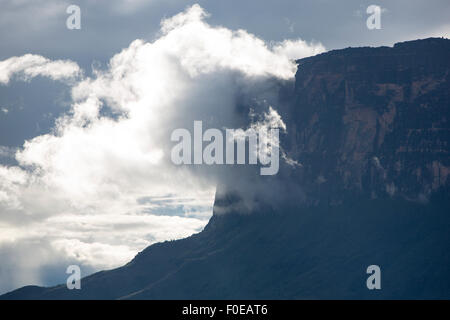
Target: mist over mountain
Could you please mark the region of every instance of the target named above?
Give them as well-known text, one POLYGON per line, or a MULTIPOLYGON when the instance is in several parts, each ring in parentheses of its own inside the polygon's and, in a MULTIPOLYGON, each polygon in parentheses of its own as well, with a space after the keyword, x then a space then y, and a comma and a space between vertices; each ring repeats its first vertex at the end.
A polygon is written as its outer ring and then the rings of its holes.
MULTIPOLYGON (((154 244, 143 251, 123 267, 97 273, 82 279, 82 290, 68 290, 65 285, 48 288, 28 286, 0 297, 4 299, 293 299, 326 298, 334 299, 381 298, 399 299, 410 298, 450 298, 450 251, 449 181, 450 101, 450 39, 429 38, 421 40, 399 43, 392 47, 341 49, 299 60, 295 81, 274 81, 264 98, 275 103, 288 131, 281 136, 281 147, 288 160, 281 163, 279 175, 261 178, 252 168, 230 168, 217 190, 213 216, 204 230, 186 239, 154 244), (366 267, 378 264, 382 271, 382 290, 369 291, 366 286, 366 267)), ((236 114, 248 121, 249 99, 244 96, 236 107, 236 114)))

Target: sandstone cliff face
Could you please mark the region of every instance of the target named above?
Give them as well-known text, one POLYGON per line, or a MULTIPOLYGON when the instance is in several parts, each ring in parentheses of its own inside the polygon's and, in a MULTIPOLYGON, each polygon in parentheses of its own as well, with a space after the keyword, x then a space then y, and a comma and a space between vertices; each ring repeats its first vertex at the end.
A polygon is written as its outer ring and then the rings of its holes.
POLYGON ((287 111, 288 121, 287 149, 292 157, 299 160, 304 166, 293 174, 311 198, 337 203, 348 196, 362 195, 370 198, 387 197, 402 197, 413 200, 426 201, 433 192, 441 191, 448 192, 450 165, 449 149, 450 131, 450 40, 433 38, 396 44, 394 47, 366 48, 351 48, 333 51, 298 61, 299 68, 297 72, 293 100, 287 111))

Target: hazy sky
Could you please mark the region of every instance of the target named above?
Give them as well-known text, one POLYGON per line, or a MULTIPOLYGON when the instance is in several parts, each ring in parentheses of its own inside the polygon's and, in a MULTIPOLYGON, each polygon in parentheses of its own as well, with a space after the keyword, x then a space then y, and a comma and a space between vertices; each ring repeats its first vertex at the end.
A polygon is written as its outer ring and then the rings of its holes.
MULTIPOLYGON (((25 284, 52 284, 64 281, 66 266, 78 263, 85 274, 104 268, 110 268, 123 264, 148 245, 157 241, 180 238, 201 230, 210 216, 216 181, 221 173, 201 172, 176 168, 166 163, 171 129, 188 126, 196 119, 208 119, 210 127, 235 126, 232 109, 235 97, 243 91, 256 95, 263 91, 265 79, 274 78, 288 80, 293 78, 295 65, 292 60, 332 49, 354 46, 376 46, 431 36, 450 36, 449 1, 260 1, 211 0, 205 1, 151 0, 58 1, 54 0, 0 0, 0 293, 25 284), (382 7, 381 30, 368 30, 366 9, 371 3, 382 7), (81 30, 66 29, 67 8, 72 3, 81 7, 81 30)), ((270 107, 256 101, 256 111, 263 117, 270 107)))
POLYGON ((85 1, 39 0, 32 1, 22 0, 1 0, 0 25, 0 59, 31 52, 53 58, 69 58, 83 64, 89 64, 94 60, 104 61, 137 38, 152 40, 157 36, 161 19, 175 14, 197 2, 212 15, 208 20, 212 25, 221 25, 231 29, 244 29, 267 41, 278 41, 288 38, 301 38, 307 41, 319 41, 329 49, 341 48, 349 46, 366 46, 391 45, 396 42, 431 36, 449 35, 450 25, 448 18, 450 3, 444 0, 425 1, 415 0, 379 1, 360 1, 356 0, 340 1, 313 0, 305 1, 280 0, 276 1, 246 0, 227 0, 182 1, 176 0, 107 0, 85 1), (78 4, 82 11, 82 30, 66 30, 65 23, 67 16, 65 10, 69 4, 78 4), (371 3, 383 7, 381 30, 368 30, 365 23, 367 18, 366 9, 371 3))

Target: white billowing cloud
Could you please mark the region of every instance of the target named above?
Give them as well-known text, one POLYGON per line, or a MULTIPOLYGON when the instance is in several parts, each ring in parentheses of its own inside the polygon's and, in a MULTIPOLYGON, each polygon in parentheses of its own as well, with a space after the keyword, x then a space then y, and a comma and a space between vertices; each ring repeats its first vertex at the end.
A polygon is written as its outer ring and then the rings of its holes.
MULTIPOLYGON (((107 269, 124 264, 133 258, 136 253, 152 243, 186 237, 201 230, 205 224, 202 219, 173 216, 164 216, 132 214, 86 215, 74 214, 62 214, 53 216, 41 221, 36 221, 28 224, 26 229, 19 225, 0 224, 0 244, 23 243, 29 241, 48 243, 52 250, 61 254, 66 258, 77 261, 81 264, 103 269, 107 269)), ((44 264, 45 260, 36 262, 44 264)))
POLYGON ((162 30, 166 35, 164 41, 169 44, 168 53, 179 57, 181 65, 188 71, 191 76, 204 72, 211 72, 221 69, 239 70, 249 76, 273 76, 284 79, 292 78, 296 71, 296 66, 289 59, 300 58, 318 53, 325 50, 321 45, 309 45, 301 40, 292 41, 288 40, 276 45, 273 51, 259 38, 243 30, 234 31, 224 28, 210 28, 202 19, 207 15, 200 6, 195 5, 189 9, 189 14, 181 13, 162 22, 162 30), (189 42, 186 37, 189 33, 189 42), (297 56, 293 55, 294 51, 297 56))
POLYGON ((274 45, 273 50, 277 55, 285 56, 291 59, 300 59, 309 56, 315 55, 321 53, 325 52, 325 47, 320 43, 309 43, 300 39, 295 40, 285 40, 280 43, 274 45))
POLYGON ((7 209, 14 208, 21 209, 21 204, 19 199, 28 178, 27 173, 21 169, 17 167, 9 167, 0 166, 0 205, 3 210, 7 209))
POLYGON ((0 83, 8 84, 11 79, 14 75, 18 75, 25 80, 28 80, 34 77, 39 76, 48 77, 54 80, 74 79, 76 77, 81 75, 81 71, 79 67, 75 62, 67 60, 62 60, 52 61, 39 55, 27 54, 20 57, 12 57, 6 60, 0 61, 0 83))
POLYGON ((253 133, 265 132, 267 134, 259 135, 258 140, 260 144, 259 146, 259 150, 254 150, 256 153, 256 157, 260 156, 267 157, 272 153, 272 147, 276 146, 278 148, 280 147, 278 139, 267 133, 269 133, 271 129, 278 129, 286 133, 286 125, 276 110, 269 106, 268 112, 264 112, 258 119, 254 119, 259 115, 254 114, 252 109, 250 116, 252 119, 250 126, 246 130, 240 129, 232 131, 232 134, 229 139, 236 140, 236 139, 245 141, 246 138, 253 133))
MULTIPOLYGON (((53 132, 30 139, 16 155, 19 166, 0 166, 0 242, 12 242, 22 243, 31 239, 45 239, 49 249, 94 268, 110 268, 124 263, 140 250, 154 242, 185 237, 202 229, 211 215, 216 183, 214 175, 200 174, 189 167, 175 167, 170 160, 170 134, 174 128, 191 128, 194 120, 204 120, 207 124, 218 128, 233 125, 236 89, 251 88, 253 84, 273 77, 288 80, 294 77, 296 66, 292 58, 300 58, 324 50, 316 45, 311 46, 299 40, 269 46, 263 41, 243 30, 234 31, 208 25, 204 20, 207 15, 200 6, 194 5, 184 12, 162 22, 160 37, 153 42, 133 41, 130 46, 114 56, 106 70, 94 70, 94 77, 78 78, 72 89, 73 104, 70 111, 57 121, 53 132)), ((81 71, 68 61, 50 61, 39 56, 27 55, 6 60, 0 63, 0 80, 6 84, 14 73, 21 73, 28 77, 42 74, 58 80, 79 75, 81 71)), ((271 108, 265 120, 285 127, 280 116, 271 108)))

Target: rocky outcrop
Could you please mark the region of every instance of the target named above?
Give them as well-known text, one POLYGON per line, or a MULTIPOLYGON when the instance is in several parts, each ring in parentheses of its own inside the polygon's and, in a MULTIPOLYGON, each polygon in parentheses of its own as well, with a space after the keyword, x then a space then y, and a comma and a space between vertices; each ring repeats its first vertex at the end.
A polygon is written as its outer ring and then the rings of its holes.
POLYGON ((290 155, 302 163, 303 168, 295 173, 297 179, 307 191, 309 198, 338 203, 349 196, 363 195, 370 198, 387 197, 400 197, 413 200, 426 201, 432 193, 442 189, 448 190, 450 183, 449 173, 450 167, 450 41, 446 39, 433 38, 396 44, 394 47, 366 48, 351 48, 333 51, 298 61, 298 70, 291 104, 285 111, 289 131, 286 143, 290 155))

